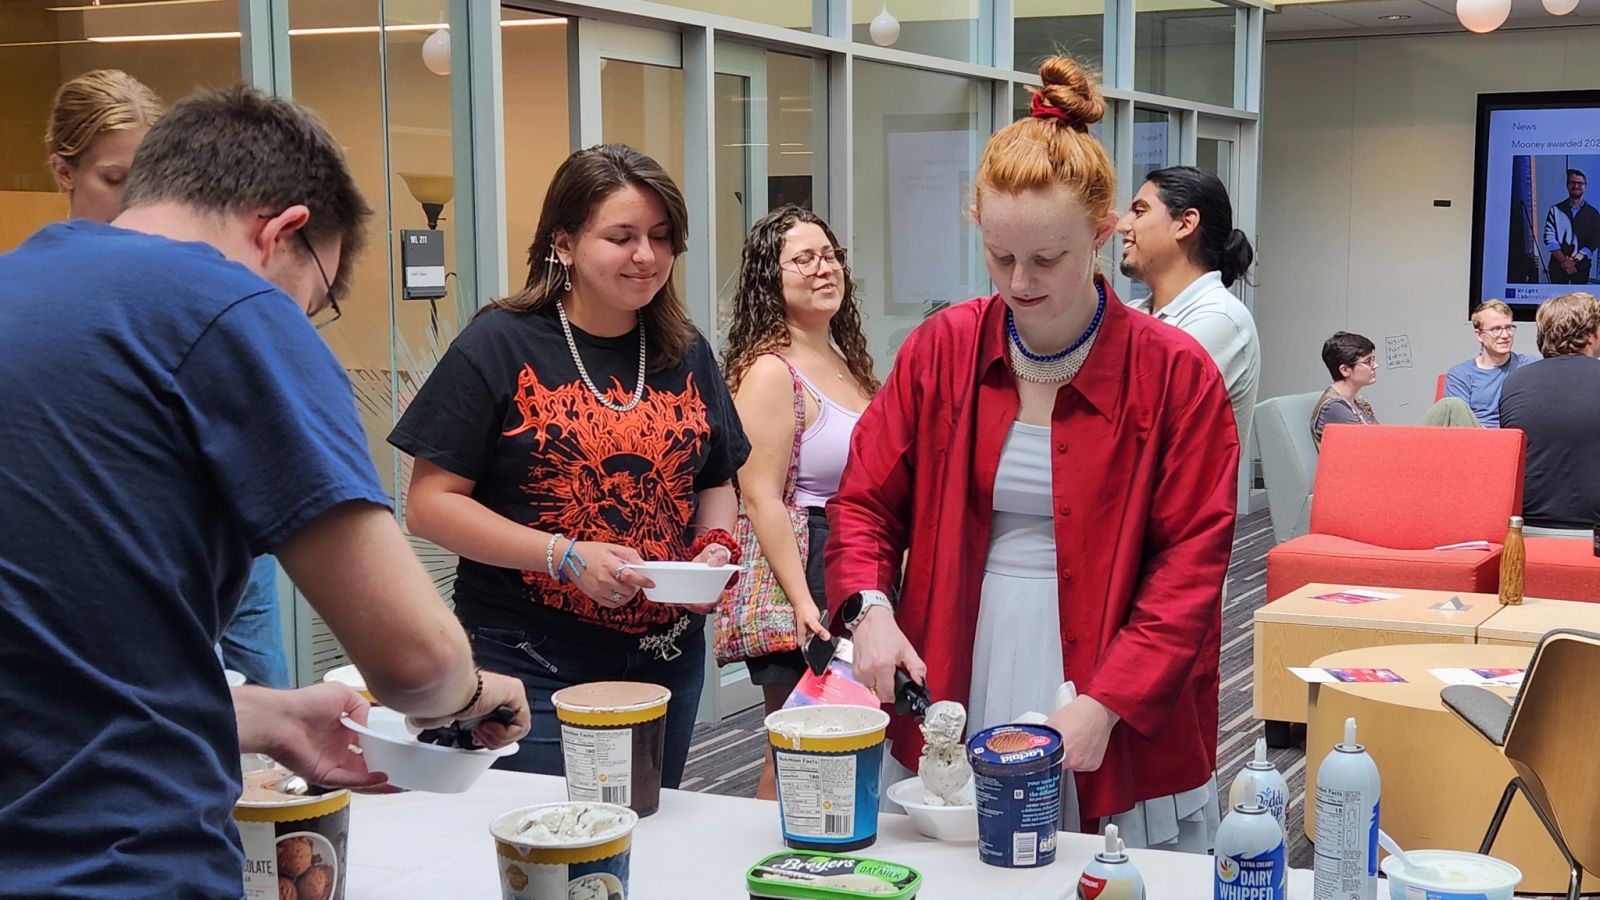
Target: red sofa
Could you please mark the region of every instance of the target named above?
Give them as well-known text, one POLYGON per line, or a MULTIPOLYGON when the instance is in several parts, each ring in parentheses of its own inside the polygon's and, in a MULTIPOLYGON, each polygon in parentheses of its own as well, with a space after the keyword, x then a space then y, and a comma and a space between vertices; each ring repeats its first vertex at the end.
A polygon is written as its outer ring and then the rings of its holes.
POLYGON ((1552 537, 1526 537, 1525 542, 1526 552, 1524 596, 1531 597, 1592 602, 1600 602, 1600 557, 1595 556, 1592 539, 1584 538, 1552 537))
POLYGON ((1315 482, 1309 533, 1280 544, 1267 554, 1267 598, 1272 601, 1311 582, 1485 592, 1497 592, 1500 550, 1511 516, 1520 513, 1526 437, 1520 430, 1371 425, 1333 425, 1325 429, 1315 482), (1489 541, 1490 551, 1439 551, 1434 547, 1473 540, 1489 541))

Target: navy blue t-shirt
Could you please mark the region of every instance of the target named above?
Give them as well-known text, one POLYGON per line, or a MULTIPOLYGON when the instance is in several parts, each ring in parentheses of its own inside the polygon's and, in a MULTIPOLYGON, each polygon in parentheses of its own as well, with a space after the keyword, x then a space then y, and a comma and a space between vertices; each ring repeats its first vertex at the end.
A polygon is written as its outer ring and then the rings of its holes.
POLYGON ((212 648, 247 582, 253 555, 272 551, 315 516, 346 500, 390 503, 371 463, 347 376, 298 306, 274 286, 204 243, 182 243, 99 224, 75 222, 46 227, 0 261, 0 716, 0 897, 240 897, 243 857, 230 812, 240 789, 237 738, 229 691, 212 648))

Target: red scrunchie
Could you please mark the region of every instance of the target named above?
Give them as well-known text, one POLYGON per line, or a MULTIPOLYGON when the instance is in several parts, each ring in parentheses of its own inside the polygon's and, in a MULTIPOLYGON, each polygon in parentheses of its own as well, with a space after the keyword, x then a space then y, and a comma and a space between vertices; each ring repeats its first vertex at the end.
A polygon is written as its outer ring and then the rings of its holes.
MULTIPOLYGON (((741 563, 742 551, 738 544, 729 532, 723 529, 709 529, 701 534, 693 543, 689 550, 688 555, 691 560, 697 557, 707 547, 712 544, 719 544, 728 550, 730 556, 729 561, 731 565, 741 563)), ((728 586, 732 588, 743 574, 741 570, 730 579, 728 586)))
POLYGON ((1073 124, 1073 119, 1064 109, 1044 103, 1041 93, 1035 92, 1032 97, 1030 108, 1030 115, 1035 118, 1056 118, 1069 125, 1073 124))

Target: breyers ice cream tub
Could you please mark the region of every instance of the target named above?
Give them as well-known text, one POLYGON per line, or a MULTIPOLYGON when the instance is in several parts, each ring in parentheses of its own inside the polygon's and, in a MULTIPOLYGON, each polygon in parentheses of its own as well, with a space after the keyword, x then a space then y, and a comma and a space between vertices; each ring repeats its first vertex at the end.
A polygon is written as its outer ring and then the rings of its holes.
POLYGON ((599 803, 568 802, 537 805, 514 810, 497 817, 490 827, 495 844, 503 900, 626 900, 629 895, 629 864, 632 832, 638 821, 638 815, 624 806, 599 803))
POLYGON ((629 807, 640 816, 648 816, 659 808, 667 711, 671 693, 667 688, 649 683, 610 681, 571 686, 555 692, 552 699, 559 722, 569 800, 612 803, 629 807))
POLYGON ((345 863, 349 816, 350 791, 341 789, 326 793, 301 795, 276 791, 276 784, 290 773, 280 767, 271 767, 246 774, 243 791, 233 813, 245 851, 244 900, 342 900, 344 895, 345 863))
POLYGON ((1062 761, 1065 753, 1060 733, 1045 725, 1009 724, 981 730, 968 741, 967 751, 974 774, 977 804, 979 857, 985 863, 1005 867, 1039 867, 1054 862, 1061 809, 1062 761))
POLYGON ((1407 851, 1406 856, 1418 866, 1427 866, 1439 872, 1444 878, 1426 880, 1408 876, 1399 858, 1392 856, 1385 858, 1380 868, 1387 877, 1390 900, 1511 900, 1522 877, 1520 870, 1508 863, 1489 856, 1462 851, 1440 850, 1407 851))
POLYGON ((765 720, 774 761, 784 842, 791 848, 840 852, 868 847, 876 840, 884 735, 890 717, 883 710, 859 705, 802 706, 771 713, 765 720))

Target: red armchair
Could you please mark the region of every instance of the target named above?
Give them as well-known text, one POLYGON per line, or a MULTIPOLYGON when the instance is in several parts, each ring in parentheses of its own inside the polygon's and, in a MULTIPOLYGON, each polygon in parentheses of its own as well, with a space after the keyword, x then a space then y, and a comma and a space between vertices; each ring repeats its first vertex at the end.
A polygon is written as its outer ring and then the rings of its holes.
POLYGON ((1309 533, 1280 544, 1267 554, 1267 597, 1272 601, 1307 583, 1319 582, 1482 592, 1497 592, 1500 549, 1510 518, 1521 510, 1525 438, 1520 430, 1405 426, 1333 425, 1325 430, 1315 483, 1309 533), (1473 540, 1489 541, 1490 551, 1435 551, 1439 546, 1473 540))

